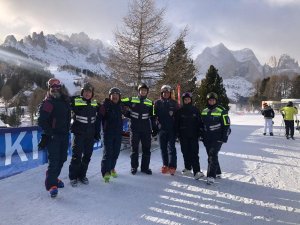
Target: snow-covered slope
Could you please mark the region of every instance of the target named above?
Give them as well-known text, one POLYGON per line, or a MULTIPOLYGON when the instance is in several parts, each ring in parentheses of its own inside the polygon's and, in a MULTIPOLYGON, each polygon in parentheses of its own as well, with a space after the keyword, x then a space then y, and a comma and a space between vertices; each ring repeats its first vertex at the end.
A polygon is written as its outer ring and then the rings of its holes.
POLYGON ((42 31, 40 34, 34 33, 25 37, 19 41, 12 35, 8 35, 3 45, 5 47, 13 47, 25 53, 31 58, 45 63, 49 65, 53 65, 57 66, 64 65, 72 65, 81 69, 88 69, 93 72, 100 74, 105 73, 105 66, 104 62, 109 50, 100 40, 94 40, 89 38, 85 33, 73 34, 70 36, 58 34, 56 35, 49 34, 45 36, 42 31))
MULTIPOLYGON (((281 116, 276 114, 274 136, 263 136, 262 125, 264 121, 262 115, 230 115, 233 124, 232 133, 227 144, 223 145, 219 158, 224 178, 217 180, 217 184, 206 186, 204 179, 197 181, 190 177, 182 176, 179 171, 184 167, 179 145, 177 143, 178 161, 178 171, 175 176, 163 175, 159 172, 162 165, 159 149, 153 149, 150 165, 154 173, 152 176, 142 174, 139 172, 134 176, 130 174, 130 164, 129 151, 121 152, 117 165, 119 176, 110 183, 104 183, 100 174, 100 162, 102 155, 101 150, 94 152, 88 174, 90 185, 80 185, 76 188, 72 188, 68 182, 68 161, 64 166, 60 178, 65 181, 65 189, 60 189, 57 199, 51 199, 44 188, 45 165, 6 179, 0 180, 0 212, 1 224, 20 225, 60 224, 85 225, 144 225, 163 224, 182 225, 186 224, 233 225, 298 225, 300 216, 300 167, 300 134, 296 133, 296 141, 284 139, 281 123, 281 116)), ((200 144, 200 153, 201 169, 206 173, 207 157, 203 145, 200 144)))

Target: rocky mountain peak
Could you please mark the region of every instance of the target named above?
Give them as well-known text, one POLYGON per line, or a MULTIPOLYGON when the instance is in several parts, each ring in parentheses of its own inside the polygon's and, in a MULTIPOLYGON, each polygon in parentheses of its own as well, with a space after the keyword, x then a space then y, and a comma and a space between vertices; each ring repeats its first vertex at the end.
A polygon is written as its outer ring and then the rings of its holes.
POLYGON ((298 62, 294 59, 292 58, 288 55, 286 54, 282 54, 284 55, 281 55, 278 61, 278 66, 276 66, 280 69, 298 69, 299 67, 298 62))
POLYGON ((5 39, 4 43, 2 44, 5 46, 15 46, 17 42, 16 37, 15 39, 14 35, 8 35, 5 39))

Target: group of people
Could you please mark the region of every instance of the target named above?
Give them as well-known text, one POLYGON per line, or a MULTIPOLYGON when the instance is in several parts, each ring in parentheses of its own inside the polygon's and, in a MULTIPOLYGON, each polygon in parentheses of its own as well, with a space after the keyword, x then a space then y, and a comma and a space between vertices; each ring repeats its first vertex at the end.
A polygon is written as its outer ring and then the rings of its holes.
POLYGON ((69 174, 70 184, 75 188, 79 182, 88 185, 87 170, 93 151, 93 144, 101 139, 100 132, 102 126, 104 147, 101 165, 101 173, 105 183, 118 176, 116 169, 115 169, 121 146, 123 127, 123 117, 130 118, 131 162, 131 174, 136 176, 139 166, 139 145, 141 141, 142 153, 140 171, 151 176, 150 160, 151 156, 151 137, 158 135, 162 159, 161 173, 174 175, 177 168, 177 154, 175 146, 176 139, 179 139, 184 161, 184 167, 182 174, 194 176, 196 180, 204 176, 200 168, 199 153, 199 140, 203 141, 208 157, 207 184, 213 184, 216 177, 220 177, 221 173, 218 157, 222 144, 227 142, 230 131, 230 121, 227 110, 218 104, 218 95, 212 92, 207 94, 207 107, 201 113, 192 103, 192 94, 187 92, 182 95, 182 107, 172 97, 171 86, 163 85, 161 89, 161 98, 153 102, 147 98, 150 88, 145 84, 139 84, 138 89, 138 96, 122 98, 120 89, 114 87, 109 90, 108 97, 99 105, 94 98, 94 87, 88 83, 83 86, 80 95, 69 97, 63 90, 61 82, 57 78, 52 78, 47 82, 48 90, 46 97, 40 105, 39 110, 38 124, 42 129, 42 137, 39 143, 39 148, 47 148, 48 158, 48 168, 46 173, 45 186, 51 197, 56 197, 58 193, 58 188, 64 188, 64 183, 58 178, 64 163, 67 159, 67 154, 69 139, 69 129, 73 133, 72 146, 72 157, 69 167, 69 174))
MULTIPOLYGON (((285 135, 287 139, 291 138, 291 139, 295 140, 294 135, 294 122, 295 122, 294 118, 298 113, 298 109, 294 106, 292 101, 289 101, 286 106, 283 107, 279 110, 283 118, 283 119, 285 126, 285 135)), ((261 114, 263 115, 265 120, 264 131, 263 135, 266 135, 268 129, 269 131, 270 136, 273 136, 273 119, 275 116, 274 110, 266 102, 264 103, 263 104, 263 109, 261 110, 261 114)), ((296 121, 299 126, 299 122, 296 118, 296 121)))

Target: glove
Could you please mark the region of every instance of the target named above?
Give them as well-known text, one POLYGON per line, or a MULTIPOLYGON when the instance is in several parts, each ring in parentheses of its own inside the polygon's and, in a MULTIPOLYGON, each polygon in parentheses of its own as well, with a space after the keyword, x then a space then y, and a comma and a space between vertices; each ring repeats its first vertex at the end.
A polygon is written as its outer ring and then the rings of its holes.
POLYGON ((38 144, 38 149, 43 149, 47 146, 49 141, 51 137, 45 134, 42 134, 41 137, 41 139, 39 143, 38 144))
POLYGON ((152 130, 152 134, 151 132, 152 137, 153 137, 157 136, 158 132, 157 129, 152 130))
POLYGON ((95 141, 98 141, 96 142, 100 141, 101 137, 101 135, 99 134, 95 134, 94 137, 95 141))

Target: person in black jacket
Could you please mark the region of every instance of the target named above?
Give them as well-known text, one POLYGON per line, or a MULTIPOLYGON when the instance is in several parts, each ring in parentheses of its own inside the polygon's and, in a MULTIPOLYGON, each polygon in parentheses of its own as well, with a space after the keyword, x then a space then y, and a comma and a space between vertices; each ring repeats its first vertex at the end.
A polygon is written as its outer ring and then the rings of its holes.
POLYGON ((155 101, 154 106, 154 113, 156 117, 158 122, 159 136, 159 143, 162 157, 163 165, 160 171, 164 174, 169 173, 174 176, 177 166, 177 155, 175 145, 176 136, 175 131, 175 114, 179 107, 177 102, 171 98, 171 87, 168 85, 163 85, 161 88, 161 98, 155 101))
POLYGON ((39 109, 38 124, 42 129, 42 137, 40 141, 38 146, 40 149, 47 148, 48 158, 48 169, 46 173, 45 185, 46 189, 50 193, 51 197, 56 197, 58 193, 58 188, 64 188, 64 183, 57 177, 59 176, 64 163, 67 159, 67 154, 69 142, 69 134, 71 115, 69 100, 68 96, 63 92, 63 88, 60 81, 56 78, 52 78, 47 82, 48 90, 46 97, 40 105, 39 109))
POLYGON ((148 86, 143 83, 138 86, 138 97, 124 98, 123 97, 122 101, 128 109, 125 116, 131 119, 131 145, 132 149, 131 156, 131 171, 132 175, 135 175, 139 166, 139 160, 138 162, 139 154, 139 141, 142 145, 142 151, 141 172, 151 175, 153 171, 149 168, 151 153, 150 149, 151 147, 151 133, 154 137, 157 133, 157 130, 153 113, 153 104, 151 100, 147 98, 149 90, 148 86))
POLYGON ((94 93, 94 89, 92 85, 88 83, 85 83, 81 91, 81 96, 73 96, 71 103, 71 107, 73 115, 73 122, 71 128, 73 134, 72 149, 72 157, 69 168, 69 175, 70 183, 73 187, 77 186, 78 180, 84 184, 88 184, 89 181, 86 175, 88 167, 93 151, 94 142, 100 140, 100 124, 98 112, 99 108, 97 101, 93 99, 94 93))
POLYGON ((220 105, 217 104, 218 97, 216 93, 212 92, 207 94, 207 107, 201 113, 201 117, 203 124, 202 131, 203 129, 203 141, 208 157, 207 182, 207 184, 212 184, 217 176, 220 177, 221 175, 221 171, 218 158, 218 152, 220 151, 222 144, 227 142, 230 131, 230 121, 227 110, 220 105))
POLYGON ((264 131, 263 135, 266 135, 267 129, 269 130, 270 136, 273 136, 273 122, 272 118, 273 119, 275 115, 274 111, 271 107, 270 105, 269 107, 267 103, 264 103, 263 105, 263 109, 261 110, 261 114, 263 115, 265 120, 264 131))
POLYGON ((199 152, 199 144, 198 139, 200 136, 200 129, 201 123, 199 110, 194 106, 192 104, 192 94, 187 92, 182 95, 183 106, 176 112, 175 118, 175 128, 177 136, 180 141, 181 150, 183 155, 184 163, 185 168, 183 169, 182 174, 186 175, 190 175, 193 168, 194 178, 197 180, 205 175, 200 171, 199 152))
POLYGON ((122 112, 121 93, 119 89, 114 87, 109 90, 109 98, 106 98, 100 108, 100 114, 103 128, 104 136, 104 146, 103 155, 101 163, 101 172, 105 182, 109 182, 111 176, 115 178, 118 176, 115 168, 116 164, 120 151, 121 147, 122 133, 123 129, 122 112))

